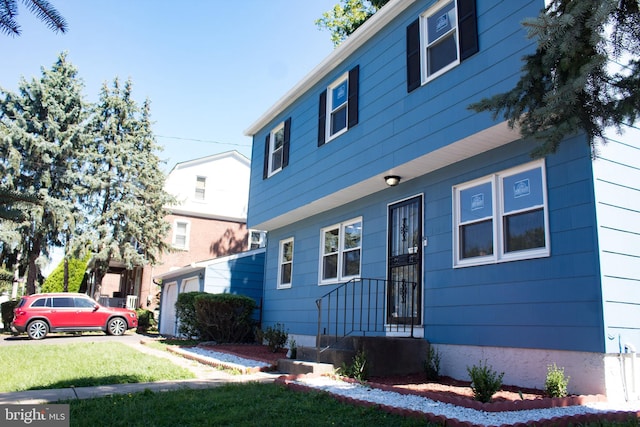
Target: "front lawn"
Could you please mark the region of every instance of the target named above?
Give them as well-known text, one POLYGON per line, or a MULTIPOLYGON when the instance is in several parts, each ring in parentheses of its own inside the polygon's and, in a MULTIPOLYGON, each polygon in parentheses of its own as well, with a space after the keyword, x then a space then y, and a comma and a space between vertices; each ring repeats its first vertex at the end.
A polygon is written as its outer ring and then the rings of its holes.
POLYGON ((73 386, 77 387, 170 380, 189 379, 196 377, 189 370, 180 367, 168 360, 142 353, 124 344, 115 342, 103 343, 75 343, 62 345, 54 344, 11 346, 0 348, 0 364, 4 373, 0 376, 0 392, 9 392, 36 389, 44 389, 61 388, 73 386))

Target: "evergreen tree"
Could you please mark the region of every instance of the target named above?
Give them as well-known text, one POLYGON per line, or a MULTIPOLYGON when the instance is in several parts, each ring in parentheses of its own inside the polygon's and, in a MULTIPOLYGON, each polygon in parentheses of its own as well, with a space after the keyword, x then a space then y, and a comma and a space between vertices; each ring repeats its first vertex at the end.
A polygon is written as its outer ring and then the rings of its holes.
POLYGON ((332 10, 323 13, 322 17, 315 21, 316 26, 320 29, 328 29, 331 34, 331 39, 335 48, 339 45, 351 34, 379 9, 386 4, 389 0, 341 0, 340 3, 336 4, 332 10))
POLYGON ((63 52, 50 70, 42 70, 41 79, 29 81, 21 80, 18 94, 0 90, 0 127, 3 137, 0 141, 0 168, 3 173, 2 185, 10 191, 37 195, 41 204, 31 204, 26 218, 17 228, 22 238, 18 252, 23 254, 22 261, 27 267, 26 293, 34 294, 36 279, 40 277, 39 260, 41 256, 47 256, 51 247, 66 244, 65 237, 74 234, 80 215, 75 206, 78 196, 78 185, 82 180, 82 162, 80 154, 86 151, 87 138, 85 125, 86 109, 81 95, 83 84, 77 76, 77 71, 63 52))
POLYGON ((119 80, 115 79, 111 88, 104 84, 95 109, 91 127, 95 140, 90 152, 91 159, 87 184, 91 186, 90 215, 92 222, 88 236, 90 246, 94 254, 93 262, 95 275, 95 283, 98 290, 111 260, 123 261, 127 268, 156 262, 160 253, 169 247, 164 240, 170 226, 164 219, 167 213, 164 207, 175 201, 164 190, 165 178, 159 167, 158 147, 151 129, 148 100, 140 110, 131 95, 132 83, 128 80, 122 88, 119 80))
POLYGON ((563 139, 580 131, 586 133, 594 158, 597 154, 596 143, 605 141, 604 134, 606 128, 633 125, 640 111, 640 9, 638 0, 555 0, 536 18, 524 21, 529 37, 537 39, 537 50, 523 58, 524 63, 520 79, 512 90, 482 100, 470 106, 474 111, 492 111, 495 120, 501 113, 511 127, 518 126, 522 136, 534 138, 539 144, 532 152, 533 157, 555 152, 563 139))
MULTIPOLYGON (((63 33, 67 30, 67 24, 65 20, 53 6, 47 0, 23 0, 24 5, 50 28, 55 31, 59 31, 63 33)), ((0 31, 12 35, 20 35, 20 27, 15 19, 18 14, 17 0, 2 0, 0 3, 0 31)))

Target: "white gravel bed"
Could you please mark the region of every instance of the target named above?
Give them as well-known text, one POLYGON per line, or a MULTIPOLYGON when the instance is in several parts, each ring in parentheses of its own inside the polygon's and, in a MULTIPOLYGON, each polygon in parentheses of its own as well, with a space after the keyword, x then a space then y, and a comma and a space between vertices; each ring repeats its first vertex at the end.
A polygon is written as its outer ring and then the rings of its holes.
MULTIPOLYGON (((486 412, 440 402, 419 396, 386 391, 355 383, 347 382, 324 376, 303 376, 293 382, 337 395, 359 400, 442 416, 479 425, 490 426, 497 426, 505 424, 525 423, 545 419, 583 414, 617 411, 640 411, 640 401, 628 402, 598 402, 585 405, 529 410, 498 412, 486 412)), ((213 351, 197 347, 181 349, 184 351, 195 354, 210 361, 236 365, 247 368, 262 367, 269 367, 268 363, 240 357, 227 353, 213 351)))
POLYGON ((640 411, 640 401, 618 404, 601 402, 580 406, 576 406, 531 410, 500 412, 486 412, 435 401, 421 396, 401 394, 368 387, 360 384, 341 381, 325 377, 302 377, 293 382, 334 394, 372 403, 381 404, 421 412, 444 416, 450 419, 454 418, 463 421, 486 426, 496 426, 507 424, 524 423, 544 419, 582 414, 617 411, 640 411))
POLYGON ((244 358, 227 353, 208 350, 200 347, 191 347, 180 349, 184 352, 198 355, 201 358, 207 359, 212 362, 222 362, 226 364, 237 365, 246 368, 259 368, 270 367, 271 364, 257 360, 244 358))

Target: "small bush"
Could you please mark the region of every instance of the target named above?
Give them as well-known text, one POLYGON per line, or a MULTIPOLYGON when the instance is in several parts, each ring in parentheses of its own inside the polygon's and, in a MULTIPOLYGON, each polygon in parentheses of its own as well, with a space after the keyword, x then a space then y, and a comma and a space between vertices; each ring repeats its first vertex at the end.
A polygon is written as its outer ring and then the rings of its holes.
POLYGON ((570 377, 565 377, 564 368, 558 368, 555 363, 552 365, 548 365, 547 370, 547 374, 545 382, 545 393, 550 397, 563 397, 567 396, 567 388, 570 377))
POLYGON ((284 347, 287 341, 288 337, 288 333, 284 329, 284 324, 276 323, 273 327, 269 326, 263 333, 264 339, 265 339, 270 350, 275 353, 276 352, 284 347))
POLYGON ((152 311, 144 309, 137 309, 136 311, 138 318, 138 322, 137 333, 145 333, 156 325, 154 314, 152 311))
POLYGON ((19 300, 11 300, 3 302, 0 306, 1 314, 3 325, 4 331, 6 332, 10 331, 10 323, 12 322, 14 313, 13 312, 14 308, 18 305, 19 300))
POLYGON ((255 322, 252 317, 256 304, 252 298, 240 295, 224 294, 211 294, 205 293, 195 297, 195 308, 200 339, 215 341, 219 343, 233 343, 248 342, 253 340, 253 333, 255 322))
POLYGON ((175 304, 176 316, 179 325, 178 330, 180 335, 188 339, 196 339, 200 337, 200 333, 195 306, 195 299, 197 296, 205 294, 204 292, 187 292, 179 294, 175 304))
POLYGON ((440 366, 440 356, 438 352, 434 348, 430 346, 428 354, 426 359, 424 363, 424 369, 427 380, 436 380, 439 378, 440 366))
POLYGON ((366 354, 364 350, 359 350, 354 357, 351 366, 344 363, 342 365, 338 370, 338 374, 361 381, 366 381, 368 378, 368 372, 367 359, 366 354))
POLYGON ((490 402, 493 395, 499 390, 502 385, 502 381, 504 374, 504 372, 498 375, 497 372, 493 371, 492 367, 487 365, 485 360, 484 365, 481 361, 478 366, 475 365, 470 368, 466 367, 471 380, 471 385, 474 395, 474 399, 484 403, 490 402))

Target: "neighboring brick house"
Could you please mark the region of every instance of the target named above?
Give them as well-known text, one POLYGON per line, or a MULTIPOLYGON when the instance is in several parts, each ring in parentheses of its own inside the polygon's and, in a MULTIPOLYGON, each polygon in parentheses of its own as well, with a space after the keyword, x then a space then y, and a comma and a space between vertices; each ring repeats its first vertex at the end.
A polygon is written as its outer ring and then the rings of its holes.
POLYGON ((112 273, 104 278, 102 294, 111 297, 116 297, 115 304, 125 302, 132 306, 153 309, 158 308, 160 287, 152 278, 196 262, 233 254, 261 246, 264 235, 258 232, 249 232, 246 227, 250 164, 248 159, 235 150, 176 164, 166 177, 165 190, 176 197, 178 205, 169 207, 170 213, 165 219, 172 225, 166 240, 173 249, 163 254, 158 264, 128 271, 112 262, 112 273))

